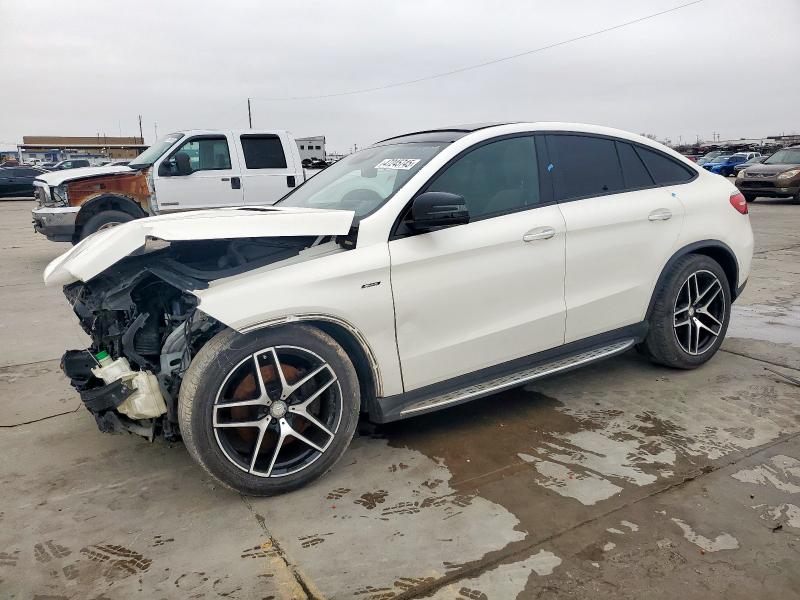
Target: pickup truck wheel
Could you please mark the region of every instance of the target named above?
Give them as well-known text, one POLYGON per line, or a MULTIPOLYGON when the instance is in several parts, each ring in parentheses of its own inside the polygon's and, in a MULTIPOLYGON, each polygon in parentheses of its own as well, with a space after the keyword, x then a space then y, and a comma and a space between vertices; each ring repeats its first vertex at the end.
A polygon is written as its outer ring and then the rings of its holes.
POLYGON ((731 305, 731 295, 727 276, 719 264, 708 256, 692 254, 681 258, 676 263, 656 292, 655 304, 649 320, 649 331, 641 352, 657 363, 675 368, 690 369, 699 366, 709 360, 717 351, 723 340, 729 324, 731 305))
POLYGON ((344 454, 356 430, 360 405, 359 387, 356 372, 344 349, 332 338, 318 329, 304 325, 288 325, 244 334, 226 330, 218 334, 197 353, 184 378, 179 396, 179 423, 185 445, 194 459, 213 477, 227 487, 244 494, 266 496, 283 493, 303 486, 326 473, 344 454))
POLYGON ((755 201, 756 197, 757 196, 751 193, 744 193, 743 195, 747 203, 751 203, 755 201))
POLYGON ((106 229, 135 219, 131 214, 122 211, 114 210, 104 210, 94 215, 88 219, 81 229, 80 234, 80 241, 99 230, 106 229))

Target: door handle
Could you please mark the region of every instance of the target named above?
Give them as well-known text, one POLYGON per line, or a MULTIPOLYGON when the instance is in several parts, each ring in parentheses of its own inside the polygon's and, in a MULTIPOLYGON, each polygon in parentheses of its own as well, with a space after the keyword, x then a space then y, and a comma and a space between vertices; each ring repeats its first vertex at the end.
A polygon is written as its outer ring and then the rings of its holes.
POLYGON ((226 181, 230 181, 230 178, 226 177, 222 177, 221 180, 221 181, 226 182, 226 181))
POLYGON ((669 209, 663 208, 653 210, 649 215, 648 218, 651 221, 664 221, 668 220, 672 217, 672 213, 669 209))
POLYGON ((543 226, 532 229, 525 233, 521 239, 525 242, 530 242, 538 240, 544 240, 549 239, 555 236, 556 232, 555 228, 548 226, 543 226))

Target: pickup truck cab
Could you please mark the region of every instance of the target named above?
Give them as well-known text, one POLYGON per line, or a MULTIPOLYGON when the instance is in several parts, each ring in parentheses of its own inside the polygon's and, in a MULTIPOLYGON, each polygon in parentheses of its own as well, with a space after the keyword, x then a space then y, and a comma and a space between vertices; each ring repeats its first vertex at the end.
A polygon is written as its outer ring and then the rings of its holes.
POLYGON ((97 231, 139 218, 176 211, 252 205, 271 205, 304 180, 304 173, 296 143, 290 132, 249 130, 235 131, 190 130, 168 134, 127 165, 83 168, 44 174, 34 181, 36 199, 39 205, 32 213, 34 229, 51 240, 77 242, 97 231))

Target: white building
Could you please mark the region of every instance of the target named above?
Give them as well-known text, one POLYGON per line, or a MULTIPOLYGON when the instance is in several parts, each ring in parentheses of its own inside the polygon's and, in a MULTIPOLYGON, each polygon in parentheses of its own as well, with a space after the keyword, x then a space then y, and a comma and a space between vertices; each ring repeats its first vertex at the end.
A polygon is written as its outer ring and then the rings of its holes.
POLYGON ((325 146, 325 136, 311 136, 313 137, 296 138, 296 143, 297 143, 301 159, 312 159, 314 158, 324 160, 326 159, 325 146))

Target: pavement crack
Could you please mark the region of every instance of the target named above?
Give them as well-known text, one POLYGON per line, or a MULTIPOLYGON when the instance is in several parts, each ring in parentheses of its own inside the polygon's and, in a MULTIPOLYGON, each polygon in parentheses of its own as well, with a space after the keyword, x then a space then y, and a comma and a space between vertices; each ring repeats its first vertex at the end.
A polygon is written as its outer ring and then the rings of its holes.
POLYGON ((788 369, 795 371, 800 371, 797 367, 795 367, 782 363, 771 361, 766 359, 753 356, 748 354, 727 349, 723 348, 720 348, 719 351, 728 353, 754 360, 758 362, 765 363, 770 365, 788 369))
POLYGON ((0 425, 0 429, 8 429, 36 423, 58 417, 75 413, 82 407, 79 404, 75 409, 68 411, 62 412, 32 420, 14 424, 12 425, 0 425))
POLYGON ((307 580, 299 570, 291 564, 287 558, 285 553, 277 539, 273 536, 267 527, 264 517, 257 513, 254 508, 248 497, 240 493, 240 497, 247 508, 254 517, 262 530, 269 540, 271 547, 275 550, 274 554, 280 561, 286 570, 292 577, 294 581, 301 590, 307 600, 324 600, 324 598, 317 590, 313 583, 307 580))
POLYGON ((469 566, 454 570, 435 580, 412 588, 392 598, 392 600, 413 600, 430 596, 445 586, 467 579, 475 578, 508 561, 521 560, 528 556, 534 548, 555 540, 586 525, 590 525, 653 497, 681 488, 692 482, 722 469, 733 466, 775 446, 800 438, 800 431, 789 435, 782 436, 768 443, 737 454, 736 458, 713 465, 709 464, 696 468, 680 479, 652 491, 630 501, 572 525, 543 538, 517 544, 505 551, 501 551, 488 559, 480 559, 469 566))

